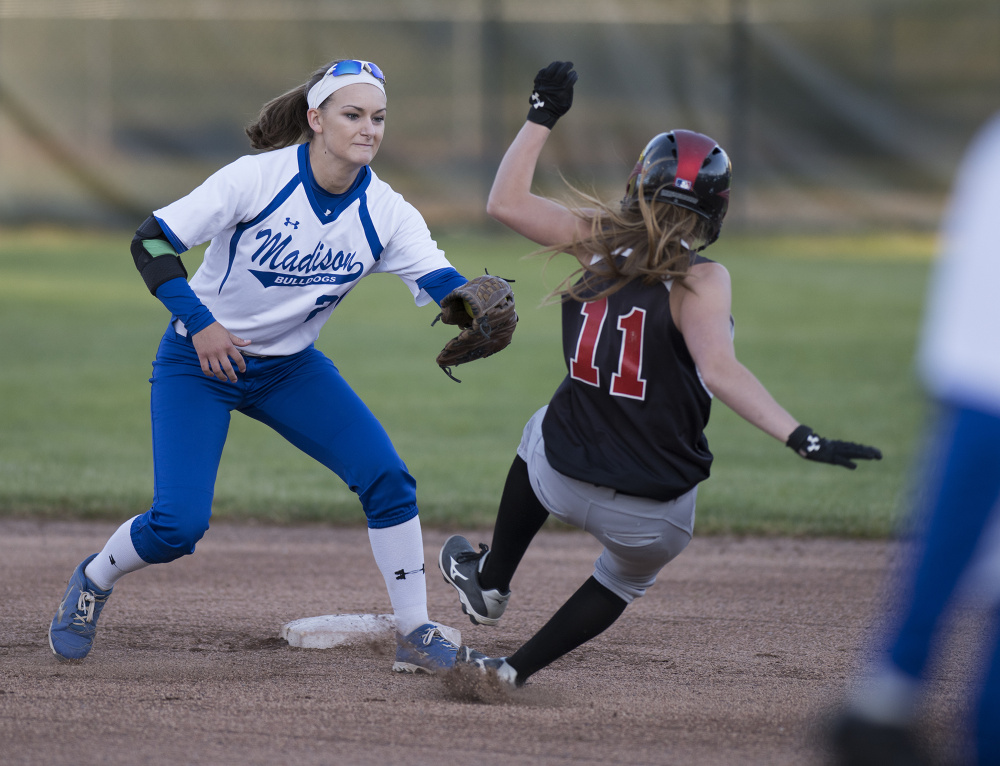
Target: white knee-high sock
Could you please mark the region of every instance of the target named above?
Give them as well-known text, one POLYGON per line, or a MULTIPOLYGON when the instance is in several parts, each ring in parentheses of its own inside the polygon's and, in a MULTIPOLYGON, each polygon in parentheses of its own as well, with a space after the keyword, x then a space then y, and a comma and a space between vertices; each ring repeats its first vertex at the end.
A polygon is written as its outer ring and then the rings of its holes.
POLYGON ((136 516, 121 525, 111 536, 98 556, 89 563, 84 573, 88 579, 100 588, 106 590, 111 588, 125 574, 147 567, 149 563, 140 558, 132 542, 130 529, 136 516))
POLYGON ((384 578, 399 632, 406 635, 422 624, 429 622, 427 605, 423 542, 419 517, 415 517, 403 523, 392 527, 367 530, 376 563, 384 578))

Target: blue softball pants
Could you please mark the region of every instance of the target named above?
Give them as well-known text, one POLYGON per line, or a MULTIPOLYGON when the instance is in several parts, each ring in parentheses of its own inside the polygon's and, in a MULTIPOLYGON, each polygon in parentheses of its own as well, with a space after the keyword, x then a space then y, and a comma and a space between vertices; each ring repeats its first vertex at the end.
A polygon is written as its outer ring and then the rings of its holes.
POLYGON ((162 339, 153 365, 151 384, 151 412, 154 467, 154 499, 149 510, 135 519, 130 533, 138 555, 147 563, 165 563, 191 553, 208 528, 215 483, 232 411, 238 411, 273 428, 287 440, 334 472, 358 495, 371 529, 395 526, 417 516, 416 485, 380 423, 342 377, 332 362, 313 346, 285 357, 245 357, 246 369, 234 383, 204 376, 192 341, 169 328, 162 339))
MULTIPOLYGON (((987 550, 997 539, 986 534, 1000 512, 1000 417, 957 406, 945 409, 932 435, 933 450, 924 488, 926 517, 919 552, 908 573, 909 594, 901 623, 891 638, 888 655, 895 666, 913 678, 922 677, 958 587, 970 569, 970 564, 981 562, 985 557, 1000 557, 1000 550, 987 550)), ((984 651, 972 707, 975 745, 979 764, 1000 764, 1000 635, 995 631, 999 608, 993 603, 994 631, 983 639, 989 643, 984 651)))

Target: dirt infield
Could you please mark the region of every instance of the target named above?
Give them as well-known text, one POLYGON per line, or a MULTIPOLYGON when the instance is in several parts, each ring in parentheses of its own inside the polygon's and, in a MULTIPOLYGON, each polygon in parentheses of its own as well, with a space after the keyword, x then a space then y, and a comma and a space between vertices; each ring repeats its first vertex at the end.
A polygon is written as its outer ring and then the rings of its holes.
MULTIPOLYGON (((193 556, 125 577, 105 609, 94 652, 82 663, 58 663, 47 648, 46 629, 74 565, 100 547, 117 525, 0 520, 0 573, 5 584, 0 639, 0 758, 6 764, 96 763, 107 764, 561 764, 807 765, 825 763, 815 736, 817 723, 842 693, 879 607, 885 572, 899 549, 893 543, 817 540, 696 538, 643 599, 638 600, 608 632, 538 674, 520 691, 492 688, 477 679, 403 676, 391 673, 391 641, 322 650, 291 648, 277 635, 282 624, 299 618, 333 613, 386 613, 389 603, 363 528, 215 526, 193 556)), ((431 618, 460 629, 463 641, 491 654, 507 654, 532 633, 591 572, 598 545, 580 532, 542 532, 513 581, 512 603, 499 627, 476 627, 468 622, 434 565, 439 545, 454 531, 489 540, 467 530, 425 530, 431 618)), ((935 670, 936 691, 926 730, 937 745, 951 748, 967 661, 953 658, 935 670)))

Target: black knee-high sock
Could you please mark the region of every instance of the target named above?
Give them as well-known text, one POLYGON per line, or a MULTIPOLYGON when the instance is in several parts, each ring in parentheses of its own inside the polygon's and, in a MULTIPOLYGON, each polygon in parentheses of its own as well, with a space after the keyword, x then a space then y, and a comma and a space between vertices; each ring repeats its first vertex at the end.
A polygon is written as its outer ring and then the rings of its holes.
POLYGON ((519 683, 557 659, 598 635, 614 623, 626 608, 627 602, 599 583, 594 577, 590 577, 567 601, 545 625, 515 653, 507 658, 507 662, 517 671, 519 683))
POLYGON ((531 541, 541 528, 549 514, 537 498, 530 484, 527 465, 518 455, 511 465, 504 487, 495 524, 490 552, 479 575, 479 585, 485 589, 495 588, 502 592, 509 591, 512 577, 531 541))

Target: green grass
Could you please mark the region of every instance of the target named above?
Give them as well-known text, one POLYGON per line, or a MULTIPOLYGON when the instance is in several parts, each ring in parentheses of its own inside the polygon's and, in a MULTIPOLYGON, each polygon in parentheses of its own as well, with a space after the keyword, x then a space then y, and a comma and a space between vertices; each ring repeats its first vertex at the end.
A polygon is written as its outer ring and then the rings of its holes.
MULTIPOLYGON (((883 448, 886 460, 851 471, 806 462, 717 404, 707 434, 717 459, 711 477, 699 490, 698 533, 886 535, 896 526, 925 407, 911 367, 933 238, 926 236, 880 237, 725 237, 710 252, 733 273, 738 354, 788 410, 826 436, 870 443, 883 448)), ((168 316, 162 306, 145 291, 128 254, 129 234, 3 231, 0 240, 0 513, 21 516, 120 519, 148 508, 153 477, 147 404, 150 364, 168 316)), ((440 240, 456 267, 469 276, 488 270, 514 280, 521 321, 511 347, 499 355, 456 369, 461 385, 449 380, 432 360, 453 329, 432 324, 435 307, 416 308, 399 279, 383 274, 365 280, 326 325, 319 344, 381 420, 416 478, 424 523, 467 526, 491 524, 505 475, 526 418, 549 397, 563 375, 557 307, 540 305, 546 292, 564 272, 552 267, 544 276, 542 260, 520 258, 532 248, 517 236, 454 234, 440 240)), ((215 509, 217 518, 362 523, 358 500, 337 479, 260 424, 235 415, 220 470, 215 509)), ((198 257, 185 257, 190 272, 198 257)))

